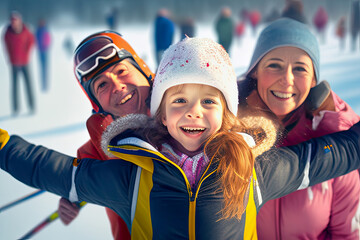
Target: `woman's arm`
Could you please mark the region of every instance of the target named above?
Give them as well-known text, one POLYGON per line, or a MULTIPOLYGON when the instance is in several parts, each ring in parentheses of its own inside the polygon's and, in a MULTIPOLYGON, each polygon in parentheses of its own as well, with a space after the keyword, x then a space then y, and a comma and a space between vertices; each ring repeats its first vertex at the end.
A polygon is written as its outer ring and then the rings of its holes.
POLYGON ((307 141, 294 146, 277 148, 266 152, 257 158, 255 166, 264 204, 267 200, 278 198, 297 190, 311 186, 329 179, 337 177, 359 168, 360 164, 360 123, 357 123, 347 131, 340 132, 307 141))

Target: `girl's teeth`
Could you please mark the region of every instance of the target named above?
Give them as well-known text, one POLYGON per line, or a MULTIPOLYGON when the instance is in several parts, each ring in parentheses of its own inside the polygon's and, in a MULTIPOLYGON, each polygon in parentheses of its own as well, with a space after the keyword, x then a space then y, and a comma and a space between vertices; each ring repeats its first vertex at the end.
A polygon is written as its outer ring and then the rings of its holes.
POLYGON ((205 130, 205 128, 194 128, 186 127, 182 127, 182 128, 185 132, 192 133, 196 133, 201 132, 205 130))
POLYGON ((183 127, 184 130, 191 131, 202 131, 205 129, 203 128, 197 128, 183 127))

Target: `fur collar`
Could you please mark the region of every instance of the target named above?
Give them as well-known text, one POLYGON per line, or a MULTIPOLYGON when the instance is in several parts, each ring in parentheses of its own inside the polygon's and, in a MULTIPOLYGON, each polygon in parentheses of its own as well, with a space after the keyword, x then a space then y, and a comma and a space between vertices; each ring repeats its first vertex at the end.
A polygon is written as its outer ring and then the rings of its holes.
POLYGON ((110 157, 114 157, 107 149, 110 142, 113 138, 122 133, 126 130, 129 129, 138 129, 148 125, 151 124, 151 118, 146 115, 142 114, 130 114, 123 117, 121 117, 113 121, 106 129, 102 135, 101 143, 101 147, 104 152, 104 153, 110 157))

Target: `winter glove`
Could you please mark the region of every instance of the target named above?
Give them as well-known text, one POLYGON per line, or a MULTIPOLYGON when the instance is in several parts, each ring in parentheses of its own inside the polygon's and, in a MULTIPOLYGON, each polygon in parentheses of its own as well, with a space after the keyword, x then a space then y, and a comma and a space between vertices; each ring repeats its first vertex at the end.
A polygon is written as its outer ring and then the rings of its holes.
POLYGON ((8 141, 9 141, 10 137, 7 131, 2 129, 0 129, 0 150, 5 146, 8 141))
POLYGON ((80 210, 80 208, 75 204, 64 198, 61 198, 59 202, 58 211, 59 216, 62 222, 66 225, 70 224, 77 216, 80 210))
POLYGON ((314 116, 319 114, 318 113, 322 110, 336 111, 335 110, 335 106, 332 98, 330 85, 327 81, 323 81, 311 89, 307 98, 305 101, 305 107, 307 111, 312 113, 314 116))

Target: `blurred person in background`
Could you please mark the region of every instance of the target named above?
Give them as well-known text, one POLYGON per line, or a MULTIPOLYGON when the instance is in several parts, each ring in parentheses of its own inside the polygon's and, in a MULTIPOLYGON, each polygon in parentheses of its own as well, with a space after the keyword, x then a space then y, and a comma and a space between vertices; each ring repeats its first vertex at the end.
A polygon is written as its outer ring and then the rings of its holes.
POLYGON ((228 7, 223 7, 217 20, 216 19, 215 28, 218 39, 218 43, 222 45, 227 52, 230 53, 230 49, 232 42, 234 34, 234 24, 231 16, 232 12, 230 8, 228 7))
POLYGON ((253 10, 248 13, 248 15, 249 21, 251 25, 253 31, 251 32, 253 32, 253 36, 256 36, 257 28, 261 21, 261 15, 260 11, 256 10, 253 10))
POLYGON ((41 88, 42 92, 47 92, 49 89, 49 67, 49 51, 51 43, 51 36, 44 19, 40 19, 38 23, 38 26, 36 32, 36 39, 39 57, 40 62, 41 76, 41 88))
POLYGON ((344 50, 345 48, 345 38, 347 29, 346 28, 346 18, 347 17, 343 16, 338 20, 335 31, 335 33, 339 40, 339 48, 340 50, 344 50))
POLYGON ((280 12, 277 6, 273 8, 272 9, 264 18, 263 21, 265 23, 269 23, 276 20, 280 17, 280 12))
POLYGON ((304 14, 304 9, 303 2, 300 0, 286 0, 285 7, 281 15, 281 17, 284 17, 291 18, 300 22, 307 24, 307 22, 306 18, 304 14))
MULTIPOLYGON (((239 85, 240 96, 239 103, 250 111, 265 112, 283 127, 279 146, 291 146, 310 139, 336 132, 346 130, 359 121, 359 117, 348 104, 338 97, 330 88, 329 84, 324 81, 319 83, 320 75, 320 54, 317 40, 305 24, 288 18, 282 18, 271 23, 260 34, 247 72, 240 78, 239 85)), ((359 212, 360 184, 358 171, 353 171, 348 174, 295 192, 280 198, 268 201, 260 210, 257 216, 258 239, 359 239, 359 212)))
POLYGON ((10 24, 6 28, 4 36, 6 51, 11 68, 12 111, 12 115, 17 115, 19 111, 18 93, 20 88, 18 79, 18 75, 20 72, 23 74, 25 86, 25 90, 27 95, 27 101, 30 110, 30 114, 33 114, 35 111, 35 103, 31 80, 29 70, 29 63, 31 51, 34 45, 34 37, 31 32, 23 22, 21 14, 17 11, 13 11, 10 16, 10 24))
POLYGON ((116 31, 118 27, 119 10, 117 7, 113 7, 109 13, 106 17, 106 23, 110 31, 111 30, 116 31))
POLYGON ((69 34, 68 32, 63 40, 63 44, 62 44, 65 51, 67 55, 71 58, 73 57, 74 49, 75 49, 74 42, 70 33, 69 34))
POLYGON ((246 26, 245 21, 241 21, 241 19, 236 25, 235 31, 235 35, 236 39, 238 45, 241 45, 242 39, 246 29, 246 26))
POLYGON ((162 56, 162 55, 167 48, 172 44, 174 36, 175 30, 175 25, 173 21, 171 19, 171 14, 169 10, 165 8, 163 8, 158 11, 155 21, 155 31, 154 35, 155 39, 154 38, 155 42, 156 60, 158 65, 160 61, 162 56))
POLYGON ((195 26, 194 19, 190 17, 186 17, 180 21, 180 32, 181 30, 180 40, 181 40, 187 36, 190 37, 194 37, 195 35, 195 26))
POLYGON ((352 51, 356 51, 357 47, 355 46, 357 45, 356 42, 358 38, 359 40, 359 50, 360 48, 360 36, 359 38, 360 32, 360 1, 358 0, 354 0, 351 5, 350 23, 351 43, 351 49, 352 51))
POLYGON ((245 33, 246 29, 246 25, 248 21, 248 17, 249 13, 248 13, 247 9, 243 8, 243 9, 239 11, 238 16, 239 20, 236 24, 235 29, 235 34, 236 40, 238 45, 241 45, 242 39, 245 33))
POLYGON ((320 6, 316 12, 313 18, 313 23, 320 37, 322 43, 325 43, 326 41, 326 28, 328 21, 328 16, 327 12, 323 6, 320 6))
MULTIPOLYGON (((89 99, 92 105, 94 114, 90 116, 86 124, 91 139, 78 149, 77 154, 77 158, 89 158, 103 160, 109 159, 101 149, 100 143, 102 135, 107 126, 119 117, 132 113, 149 114, 149 108, 147 102, 152 82, 153 74, 145 63, 136 53, 133 49, 120 34, 110 31, 106 31, 93 34, 84 39, 77 47, 74 54, 74 62, 75 76, 85 94, 89 99), (95 61, 100 58, 106 60, 102 61, 95 61)), ((109 218, 114 239, 130 239, 130 234, 126 225, 122 218, 110 209, 106 208, 106 212, 109 218)), ((79 212, 79 207, 65 198, 61 198, 59 204, 58 213, 63 223, 67 225, 75 219, 79 212)))

